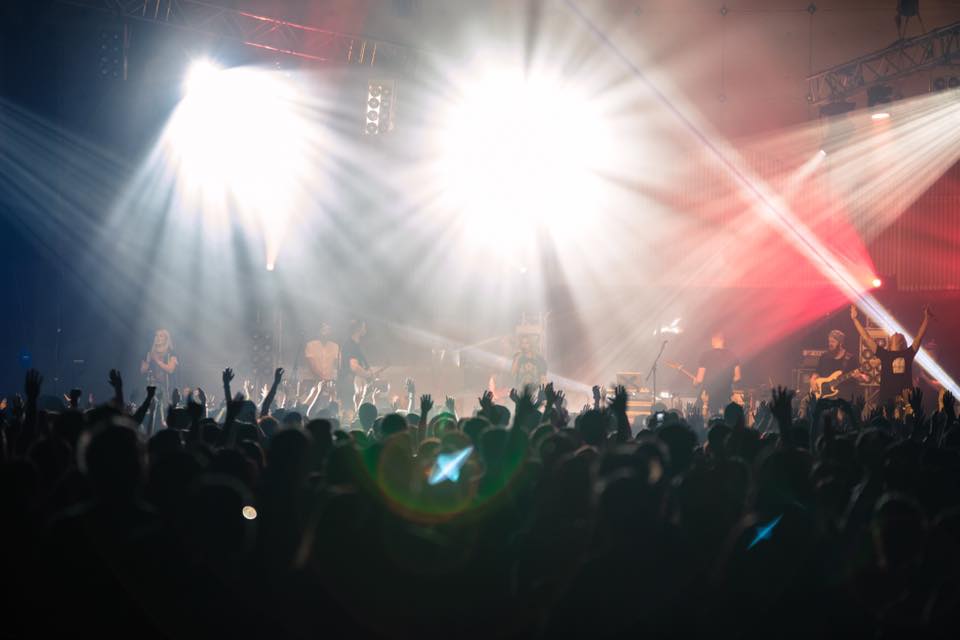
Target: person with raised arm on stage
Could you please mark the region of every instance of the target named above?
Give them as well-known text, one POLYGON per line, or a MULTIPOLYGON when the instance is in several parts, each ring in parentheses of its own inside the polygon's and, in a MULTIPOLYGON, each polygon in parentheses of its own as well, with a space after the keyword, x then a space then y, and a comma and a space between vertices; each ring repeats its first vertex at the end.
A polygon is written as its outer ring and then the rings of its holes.
POLYGON ((913 386, 913 378, 912 367, 915 356, 927 331, 929 320, 933 317, 928 306, 924 306, 922 322, 912 343, 908 346, 902 333, 895 333, 890 336, 886 347, 880 346, 866 330, 860 322, 856 305, 851 305, 850 310, 852 320, 857 331, 868 349, 874 353, 880 362, 880 385, 877 401, 881 406, 891 402, 899 402, 904 392, 913 386))
POLYGON ((854 354, 848 351, 845 346, 845 335, 842 331, 835 329, 828 334, 827 345, 829 349, 820 356, 816 373, 810 377, 811 389, 817 397, 838 397, 848 401, 858 394, 858 387, 859 383, 866 380, 867 376, 859 372, 859 358, 854 354))
POLYGON ((304 351, 304 358, 311 373, 309 377, 312 383, 320 387, 319 392, 331 400, 335 399, 336 395, 335 387, 341 370, 341 349, 339 344, 331 339, 332 333, 332 327, 326 322, 321 322, 318 338, 307 342, 304 351))
POLYGON ((708 408, 708 414, 715 414, 721 412, 732 400, 734 384, 740 381, 742 375, 739 360, 735 354, 725 347, 725 338, 723 333, 718 331, 711 336, 711 349, 706 351, 701 354, 696 375, 693 382, 695 386, 699 386, 706 397, 705 404, 708 408))

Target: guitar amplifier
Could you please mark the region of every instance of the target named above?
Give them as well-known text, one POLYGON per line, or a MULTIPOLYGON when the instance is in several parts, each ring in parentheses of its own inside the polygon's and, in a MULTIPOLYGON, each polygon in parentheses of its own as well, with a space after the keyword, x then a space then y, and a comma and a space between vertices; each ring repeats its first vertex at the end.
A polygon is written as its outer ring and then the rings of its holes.
MULTIPOLYGON (((860 370, 868 375, 868 381, 862 384, 866 386, 879 386, 880 367, 880 363, 876 356, 867 346, 861 337, 859 344, 860 370)), ((886 346, 888 341, 888 336, 885 331, 881 328, 871 326, 866 329, 871 338, 876 342, 878 346, 886 346)))
POLYGON ((812 375, 816 374, 816 368, 799 368, 793 370, 793 375, 794 387, 802 396, 810 391, 810 379, 812 375))
POLYGON ((808 369, 816 370, 819 364, 819 359, 826 350, 820 349, 804 349, 801 353, 801 358, 799 368, 803 370, 808 369))
POLYGON ((654 402, 653 396, 648 394, 642 397, 638 397, 630 398, 627 403, 627 415, 631 426, 637 417, 645 418, 651 415, 654 402))

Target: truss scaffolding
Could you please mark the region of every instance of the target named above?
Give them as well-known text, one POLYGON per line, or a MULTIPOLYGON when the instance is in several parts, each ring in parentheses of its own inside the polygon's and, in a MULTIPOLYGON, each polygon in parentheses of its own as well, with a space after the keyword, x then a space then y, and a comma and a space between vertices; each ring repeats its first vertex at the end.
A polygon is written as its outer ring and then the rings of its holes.
POLYGON ((924 70, 960 62, 960 21, 921 35, 899 41, 885 48, 820 72, 807 78, 808 91, 807 100, 814 105, 844 100, 871 87, 924 70))
POLYGON ((119 18, 150 22, 211 35, 282 54, 320 62, 375 67, 403 73, 411 73, 421 58, 420 52, 411 47, 360 36, 338 32, 228 8, 197 0, 57 0, 62 3, 110 13, 119 18))

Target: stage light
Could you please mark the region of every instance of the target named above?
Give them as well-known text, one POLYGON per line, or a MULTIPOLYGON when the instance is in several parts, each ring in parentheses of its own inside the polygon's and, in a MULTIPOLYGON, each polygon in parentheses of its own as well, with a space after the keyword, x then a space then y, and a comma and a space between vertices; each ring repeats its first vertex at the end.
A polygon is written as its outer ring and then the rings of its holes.
POLYGON ((266 266, 266 270, 270 272, 274 271, 275 266, 273 262, 267 262, 266 266))
POLYGON ((437 142, 439 149, 438 177, 447 208, 461 216, 461 221, 474 228, 470 233, 497 228, 514 230, 514 235, 530 237, 540 226, 549 227, 551 233, 566 232, 578 224, 588 222, 588 212, 596 210, 601 180, 597 172, 614 147, 606 126, 607 120, 589 98, 558 78, 501 69, 478 74, 461 91, 441 120, 437 142))
POLYGON ((222 69, 218 64, 206 59, 200 59, 193 62, 190 66, 185 77, 183 85, 184 94, 188 95, 216 88, 216 80, 222 69))
POLYGON ((890 114, 887 112, 878 112, 871 115, 871 120, 878 121, 885 120, 890 118, 890 114))
POLYGON ((879 278, 873 278, 872 282, 871 283, 874 288, 878 288, 882 286, 882 280, 879 278))
POLYGON ((245 519, 249 520, 253 520, 257 518, 257 513, 256 508, 250 505, 247 505, 242 508, 242 514, 245 519))
POLYGON ((395 82, 388 80, 370 80, 368 84, 367 100, 364 106, 366 113, 363 131, 364 135, 378 135, 392 131, 394 127, 393 112, 395 89, 395 82))
POLYGON ((274 264, 291 214, 300 176, 309 163, 305 157, 305 140, 314 129, 297 107, 298 93, 289 76, 275 70, 248 68, 225 69, 204 58, 190 65, 183 82, 184 96, 169 123, 165 138, 170 159, 175 166, 183 194, 195 197, 196 209, 208 220, 219 216, 224 222, 238 223, 252 234, 263 238, 268 269, 274 264))

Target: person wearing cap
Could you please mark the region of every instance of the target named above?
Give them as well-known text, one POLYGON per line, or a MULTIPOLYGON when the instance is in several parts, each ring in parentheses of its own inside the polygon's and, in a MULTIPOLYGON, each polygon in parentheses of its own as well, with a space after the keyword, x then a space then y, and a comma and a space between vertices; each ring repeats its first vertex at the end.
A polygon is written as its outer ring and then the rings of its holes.
MULTIPOLYGON (((838 371, 846 373, 859 369, 859 358, 854 354, 848 351, 845 346, 846 335, 842 331, 835 329, 829 332, 827 339, 827 350, 820 357, 815 375, 811 376, 811 386, 822 378, 827 378, 838 371)), ((838 397, 848 400, 860 394, 859 383, 866 380, 866 375, 861 373, 848 378, 836 386, 839 391, 838 397)))

